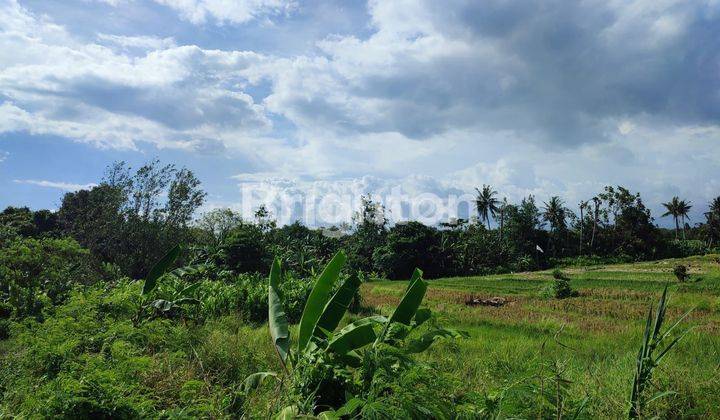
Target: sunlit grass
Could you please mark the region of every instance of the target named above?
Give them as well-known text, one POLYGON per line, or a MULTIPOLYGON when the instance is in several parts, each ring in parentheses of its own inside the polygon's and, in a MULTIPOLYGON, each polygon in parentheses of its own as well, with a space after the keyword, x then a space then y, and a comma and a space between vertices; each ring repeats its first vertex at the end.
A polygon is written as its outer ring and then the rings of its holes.
MULTIPOLYGON (((720 416, 720 401, 715 390, 720 386, 720 266, 716 255, 664 261, 565 269, 572 287, 580 291, 581 297, 559 300, 541 297, 541 290, 553 280, 550 272, 520 273, 475 277, 437 279, 430 282, 426 304, 439 311, 452 326, 469 331, 471 338, 438 346, 423 357, 461 380, 463 389, 491 394, 507 388, 503 401, 504 411, 535 418, 533 394, 539 384, 540 362, 554 359, 567 363, 567 376, 572 383, 570 388, 576 397, 588 396, 586 415, 593 417, 619 418, 627 415, 634 365, 649 304, 656 302, 665 284, 670 283, 668 317, 674 319, 691 308, 695 308, 683 325, 693 328, 668 357, 656 373, 655 384, 658 388, 678 392, 651 404, 648 414, 663 418, 705 416, 712 418, 720 416), (466 307, 463 300, 470 295, 506 297, 509 303, 502 307, 466 307), (678 283, 671 269, 679 263, 687 265, 691 274, 689 282, 678 283)), ((364 297, 367 303, 382 309, 391 307, 400 297, 407 283, 381 281, 364 285, 364 297)))

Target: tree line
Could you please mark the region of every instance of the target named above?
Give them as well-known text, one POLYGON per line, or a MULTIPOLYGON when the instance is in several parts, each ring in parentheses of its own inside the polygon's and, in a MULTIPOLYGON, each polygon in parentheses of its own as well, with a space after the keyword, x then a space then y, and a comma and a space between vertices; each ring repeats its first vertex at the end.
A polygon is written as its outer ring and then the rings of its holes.
POLYGON ((175 244, 183 244, 192 251, 185 257, 237 272, 263 272, 277 255, 285 266, 301 275, 312 273, 340 249, 348 254, 348 267, 369 276, 407 279, 415 267, 421 267, 428 278, 521 271, 578 263, 647 260, 704 253, 717 246, 720 235, 720 196, 712 200, 703 220, 690 227, 688 215, 693 203, 674 197, 663 205, 667 211, 662 217, 673 217, 675 229, 659 228, 639 194, 621 186, 608 186, 595 196, 579 203, 575 213, 558 195, 540 203, 531 194, 515 204, 501 198, 491 186, 484 185, 476 191, 477 220, 451 220, 432 227, 413 221, 390 225, 383 206, 369 195, 363 197, 351 225, 312 229, 299 222, 279 227, 266 208, 261 207, 252 215, 241 215, 229 209, 219 209, 194 217, 207 198, 200 182, 190 170, 154 160, 134 170, 122 162, 110 165, 98 186, 65 194, 57 211, 9 207, 0 214, 0 246, 6 247, 15 238, 70 238, 86 249, 95 260, 131 277, 141 278, 153 263, 175 244))

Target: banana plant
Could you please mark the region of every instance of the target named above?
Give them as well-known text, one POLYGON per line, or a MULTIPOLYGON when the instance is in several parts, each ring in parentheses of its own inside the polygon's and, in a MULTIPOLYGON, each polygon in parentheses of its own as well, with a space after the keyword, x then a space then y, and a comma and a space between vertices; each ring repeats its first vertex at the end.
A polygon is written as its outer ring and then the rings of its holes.
MULTIPOLYGON (((345 254, 341 250, 333 258, 317 278, 304 308, 300 321, 296 347, 291 345, 289 326, 282 304, 279 288, 281 276, 281 267, 279 259, 275 259, 270 270, 268 294, 268 322, 272 343, 286 375, 304 357, 327 361, 347 367, 358 367, 361 361, 358 351, 366 347, 376 347, 382 344, 397 344, 432 316, 429 310, 419 308, 427 289, 427 284, 422 278, 422 270, 415 270, 403 297, 389 318, 377 315, 356 320, 338 331, 336 330, 361 283, 356 276, 349 276, 332 294, 346 260, 345 254), (318 354, 324 357, 315 358, 318 354)), ((408 354, 425 351, 438 337, 461 337, 463 333, 448 329, 438 328, 424 334, 418 339, 407 341, 401 350, 408 354)), ((281 376, 274 372, 259 372, 247 377, 243 387, 246 393, 257 387, 266 379, 277 379, 281 376)), ((357 405, 357 399, 351 399, 346 406, 334 411, 321 413, 326 418, 336 418, 357 405)), ((283 411, 292 409, 288 407, 283 411)))
MULTIPOLYGON (((180 254, 180 246, 176 245, 153 266, 146 277, 143 286, 142 295, 147 296, 157 287, 159 279, 165 275, 170 274, 179 279, 188 274, 197 272, 197 267, 191 267, 179 268, 168 273, 168 269, 174 264, 180 254)), ((199 300, 193 297, 194 293, 200 285, 200 283, 194 283, 176 292, 168 299, 155 299, 141 306, 141 310, 150 309, 164 316, 168 316, 180 309, 184 305, 200 304, 199 300)))

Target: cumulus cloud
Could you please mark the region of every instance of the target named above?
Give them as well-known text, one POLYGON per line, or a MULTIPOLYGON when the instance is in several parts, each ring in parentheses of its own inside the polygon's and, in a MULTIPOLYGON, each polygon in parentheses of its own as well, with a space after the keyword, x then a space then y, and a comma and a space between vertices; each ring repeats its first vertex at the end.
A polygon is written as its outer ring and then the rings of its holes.
MULTIPOLYGON (((158 0, 193 25, 193 33, 112 33, 81 37, 46 15, 34 13, 13 0, 0 0, 0 132, 51 134, 107 148, 135 149, 140 143, 197 151, 231 150, 259 171, 232 181, 293 194, 302 191, 386 192, 399 185, 405 191, 428 191, 446 196, 489 183, 514 202, 531 193, 543 199, 558 193, 571 203, 593 196, 606 184, 622 184, 643 193, 652 205, 679 193, 699 204, 718 194, 720 158, 720 5, 715 1, 646 0, 565 2, 532 0, 525 2, 452 0, 448 1, 368 1, 365 30, 335 34, 313 26, 313 10, 288 1, 158 0), (207 45, 247 26, 253 20, 260 26, 286 25, 296 31, 317 34, 313 46, 281 55, 272 46, 278 39, 249 40, 239 52, 231 44, 211 49, 207 45), (192 40, 196 31, 199 46, 175 40, 192 40)), ((131 8, 141 0, 111 0, 114 5, 131 8)))
POLYGON ((500 1, 481 2, 465 1, 440 2, 426 1, 390 2, 370 1, 369 10, 374 31, 366 40, 352 36, 330 37, 320 43, 321 56, 298 58, 277 77, 275 91, 266 99, 269 107, 303 127, 321 125, 336 134, 398 132, 409 138, 422 139, 463 127, 496 131, 511 130, 551 146, 607 141, 606 119, 645 115, 687 123, 715 123, 720 116, 720 83, 718 76, 720 37, 718 6, 715 2, 638 1, 628 2, 584 2, 576 3, 535 1, 519 3, 500 1))
POLYGON ((251 65, 264 60, 263 56, 254 52, 207 50, 194 46, 175 46, 168 38, 100 36, 100 42, 114 44, 110 46, 78 41, 62 27, 35 16, 16 2, 6 0, 0 9, 0 44, 4 46, 0 55, 0 131, 26 130, 33 133, 54 134, 107 147, 134 148, 138 140, 153 143, 163 147, 195 148, 207 142, 230 141, 267 132, 272 126, 261 105, 242 90, 248 80, 244 74, 251 65), (112 48, 117 46, 138 47, 149 50, 138 56, 112 48))
POLYGON ((63 191, 71 192, 83 189, 88 189, 98 185, 93 183, 83 184, 53 181, 43 180, 17 179, 12 182, 20 184, 27 184, 42 187, 50 188, 59 189, 63 191))
POLYGON ((279 15, 289 13, 297 6, 294 1, 282 0, 154 0, 158 3, 165 5, 179 12, 181 17, 195 24, 201 24, 212 18, 221 23, 228 23, 239 24, 262 17, 279 15))
POLYGON ((97 37, 99 41, 127 49, 136 48, 144 50, 154 50, 168 48, 176 46, 175 41, 172 37, 161 38, 152 36, 129 36, 106 34, 100 33, 97 37))

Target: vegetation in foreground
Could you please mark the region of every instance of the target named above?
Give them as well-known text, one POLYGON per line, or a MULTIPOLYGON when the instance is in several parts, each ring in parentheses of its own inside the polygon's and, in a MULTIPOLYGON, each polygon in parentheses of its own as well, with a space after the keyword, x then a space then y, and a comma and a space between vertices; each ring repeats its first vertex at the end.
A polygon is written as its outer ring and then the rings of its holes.
MULTIPOLYGON (((303 412, 338 411, 356 395, 364 396, 363 417, 376 418, 403 416, 453 418, 553 417, 557 415, 587 417, 627 417, 648 306, 658 299, 665 284, 671 282, 666 315, 671 324, 692 308, 681 329, 692 327, 652 374, 642 417, 717 417, 718 366, 720 346, 720 266, 717 255, 651 263, 569 268, 563 273, 580 296, 561 299, 545 296, 542 291, 556 281, 552 272, 535 272, 501 276, 439 279, 428 283, 424 304, 436 314, 427 326, 443 325, 469 334, 467 338, 439 340, 423 352, 403 375, 383 373, 364 390, 352 387, 354 394, 342 394, 335 403, 312 404, 323 378, 357 381, 314 367, 311 374, 291 375, 280 385, 296 391, 279 393, 278 382, 264 381, 255 392, 247 392, 247 378, 257 372, 284 372, 267 326, 252 323, 246 314, 248 302, 233 306, 246 285, 227 283, 220 289, 217 281, 200 280, 191 295, 199 301, 168 312, 142 312, 143 305, 186 289, 190 274, 177 269, 159 278, 155 289, 143 295, 143 282, 124 280, 70 291, 67 303, 45 308, 42 322, 32 318, 10 322, 10 338, 1 342, 1 415, 28 417, 263 417, 304 402, 303 412), (466 307, 464 297, 468 294, 507 297, 507 303, 499 307, 466 307), (690 279, 682 284, 674 280, 673 267, 680 262, 688 267, 690 279)), ((352 310, 390 317, 407 292, 408 282, 374 282, 362 284, 363 303, 352 310)), ((257 311, 268 313, 267 287, 260 287, 257 311)), ((339 326, 356 325, 361 318, 351 313, 341 319, 339 326)), ((279 285, 286 292, 296 280, 283 273, 279 285)), ((300 331, 292 326, 288 331, 296 343, 300 331)), ((283 293, 283 307, 295 299, 283 293)), ((410 340, 422 341, 423 334, 410 334, 410 340)), ((302 307, 292 322, 302 322, 302 307)), ((334 291, 349 278, 340 276, 334 291)), ((390 351, 392 357, 408 357, 390 351)))

